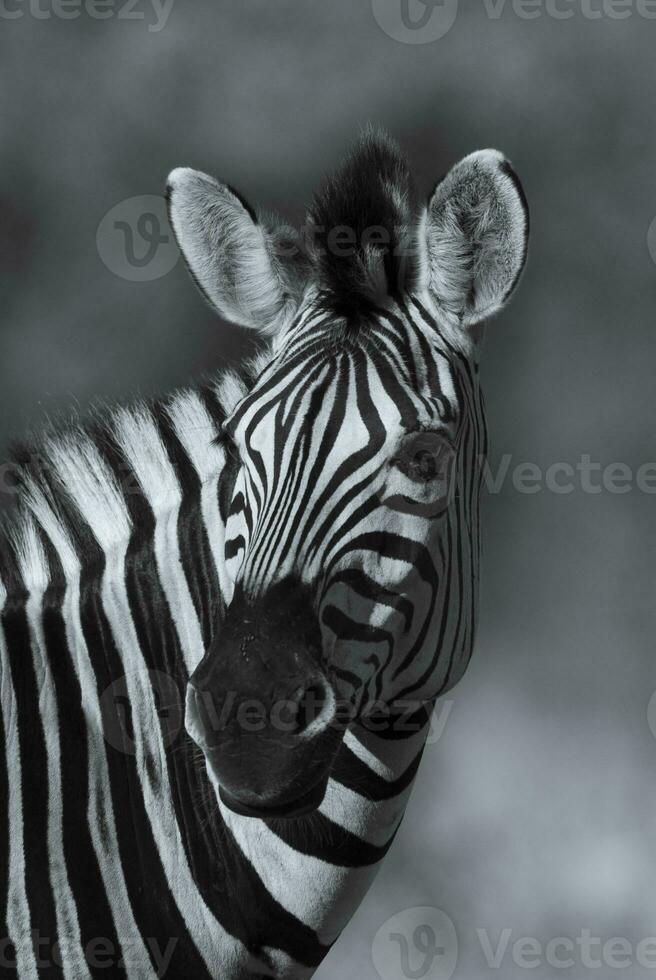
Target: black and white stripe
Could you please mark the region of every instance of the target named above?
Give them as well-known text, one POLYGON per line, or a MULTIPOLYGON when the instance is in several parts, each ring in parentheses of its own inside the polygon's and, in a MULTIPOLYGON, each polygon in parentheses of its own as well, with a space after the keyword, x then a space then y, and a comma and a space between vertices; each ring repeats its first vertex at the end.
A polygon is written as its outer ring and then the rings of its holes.
POLYGON ((276 581, 295 575, 314 589, 332 652, 328 658, 334 675, 370 701, 399 699, 429 702, 453 685, 462 675, 470 656, 475 632, 479 549, 479 495, 486 436, 476 364, 441 333, 425 299, 402 297, 378 315, 352 346, 332 348, 326 344, 326 315, 311 308, 258 383, 226 422, 226 438, 235 442, 244 462, 227 528, 227 547, 233 575, 254 600, 276 581), (415 516, 400 497, 381 508, 382 486, 399 432, 449 424, 457 449, 454 499, 415 516), (347 647, 341 666, 340 646, 347 647))
POLYGON ((226 601, 225 534, 218 497, 227 458, 215 438, 226 410, 218 398, 230 386, 243 396, 238 378, 224 379, 214 387, 179 394, 167 404, 118 411, 109 421, 48 440, 35 455, 48 463, 35 475, 26 464, 20 514, 8 528, 0 559, 2 702, 2 847, 4 931, 4 967, 22 977, 108 975, 94 963, 125 961, 129 977, 156 977, 165 965, 167 976, 218 977, 310 975, 357 906, 398 827, 411 785, 403 773, 415 771, 423 733, 400 741, 349 731, 320 813, 295 821, 250 821, 222 808, 182 729, 171 743, 171 713, 180 715, 186 681, 218 625, 226 601), (177 706, 158 703, 171 690, 179 695, 177 706), (174 681, 163 692, 161 675, 174 681), (34 949, 33 930, 43 942, 34 949))
POLYGON ((417 245, 416 263, 399 262, 395 251, 362 246, 351 259, 288 249, 298 242, 289 228, 263 223, 233 190, 187 168, 171 174, 169 197, 172 224, 193 273, 208 299, 224 314, 267 335, 271 344, 249 368, 159 403, 118 410, 18 453, 19 505, 0 538, 0 974, 23 978, 162 977, 227 980, 310 977, 353 914, 398 831, 424 748, 433 700, 459 680, 470 657, 475 633, 480 542, 478 506, 486 438, 478 380, 479 322, 506 302, 524 263, 528 224, 523 193, 509 165, 495 150, 475 153, 454 167, 417 216, 406 166, 387 137, 367 132, 359 149, 315 203, 312 219, 330 227, 350 223, 359 234, 381 220, 392 229, 391 246, 417 245), (245 597, 255 611, 279 582, 299 583, 317 619, 325 687, 354 711, 331 764, 326 792, 316 811, 291 819, 254 819, 230 810, 183 725, 185 693, 191 673, 219 647, 216 638, 245 597), (407 453, 426 435, 448 447, 449 468, 424 480, 409 476, 407 453))

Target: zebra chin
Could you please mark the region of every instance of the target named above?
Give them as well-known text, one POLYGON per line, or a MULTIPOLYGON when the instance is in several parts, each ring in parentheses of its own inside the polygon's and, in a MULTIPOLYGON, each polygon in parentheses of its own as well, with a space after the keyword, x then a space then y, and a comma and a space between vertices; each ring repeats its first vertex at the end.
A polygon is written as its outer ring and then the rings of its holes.
POLYGON ((308 589, 294 579, 287 579, 270 588, 265 596, 252 601, 238 588, 228 610, 222 628, 190 679, 187 692, 185 728, 203 752, 208 771, 224 805, 241 816, 265 818, 299 817, 318 808, 323 800, 333 763, 344 734, 338 720, 336 695, 323 663, 321 633, 308 589))

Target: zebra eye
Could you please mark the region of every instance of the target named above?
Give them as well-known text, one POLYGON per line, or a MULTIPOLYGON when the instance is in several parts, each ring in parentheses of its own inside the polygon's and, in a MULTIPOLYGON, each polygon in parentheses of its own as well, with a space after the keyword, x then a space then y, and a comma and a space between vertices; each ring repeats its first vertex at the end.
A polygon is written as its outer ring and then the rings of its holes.
POLYGON ((417 484, 423 485, 448 480, 450 466, 454 457, 454 449, 441 433, 426 431, 411 435, 405 440, 394 462, 397 467, 408 479, 417 484))

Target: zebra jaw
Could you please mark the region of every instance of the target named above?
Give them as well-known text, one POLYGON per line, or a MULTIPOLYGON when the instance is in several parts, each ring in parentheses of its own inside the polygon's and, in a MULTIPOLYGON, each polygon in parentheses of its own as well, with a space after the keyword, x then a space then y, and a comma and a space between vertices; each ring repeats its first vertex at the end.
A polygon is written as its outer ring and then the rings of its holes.
POLYGON ((324 799, 330 775, 326 774, 318 784, 303 795, 291 801, 274 805, 264 806, 250 805, 243 802, 223 788, 219 786, 219 795, 222 802, 225 806, 237 815, 262 819, 285 818, 283 819, 297 818, 310 814, 320 807, 324 799))

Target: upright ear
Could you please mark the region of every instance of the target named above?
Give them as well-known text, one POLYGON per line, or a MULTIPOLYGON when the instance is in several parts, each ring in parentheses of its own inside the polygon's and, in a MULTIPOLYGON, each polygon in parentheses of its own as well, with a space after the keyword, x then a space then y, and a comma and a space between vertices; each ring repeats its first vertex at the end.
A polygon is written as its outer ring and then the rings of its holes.
POLYGON ((226 320, 268 333, 275 333, 295 314, 304 291, 309 267, 298 235, 290 228, 274 220, 261 221, 250 206, 231 188, 200 172, 187 168, 173 170, 168 179, 167 194, 170 222, 191 274, 208 300, 226 320))
POLYGON ((519 279, 526 258, 529 226, 528 206, 520 181, 506 159, 498 151, 489 149, 473 153, 457 164, 437 186, 430 198, 420 231, 420 244, 429 286, 442 306, 467 326, 472 326, 500 310, 512 293, 519 279))

